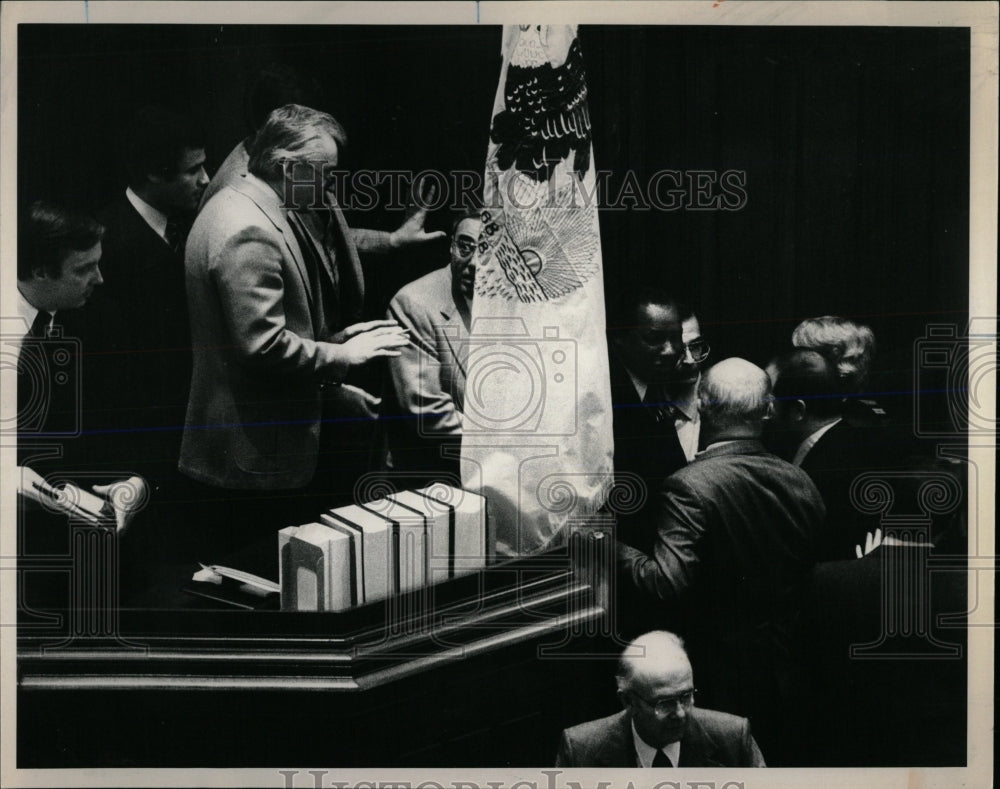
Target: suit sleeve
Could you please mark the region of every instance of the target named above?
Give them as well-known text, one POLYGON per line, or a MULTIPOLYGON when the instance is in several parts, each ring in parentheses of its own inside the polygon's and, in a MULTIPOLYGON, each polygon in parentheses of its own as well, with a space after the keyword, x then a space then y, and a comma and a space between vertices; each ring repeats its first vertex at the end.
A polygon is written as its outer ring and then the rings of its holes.
POLYGON ((565 729, 561 736, 555 762, 555 767, 578 767, 575 755, 573 751, 573 744, 565 729))
POLYGON ((704 505, 697 493, 681 481, 672 477, 667 479, 660 494, 660 504, 655 513, 657 535, 652 557, 630 546, 618 542, 618 558, 619 572, 630 578, 635 586, 648 595, 664 603, 674 603, 682 599, 695 582, 700 570, 700 553, 705 534, 704 505))
POLYGON ((368 255, 375 254, 386 254, 392 250, 391 237, 390 232, 351 227, 350 232, 356 248, 359 253, 368 255))
POLYGON ((401 355, 389 359, 390 376, 397 402, 403 413, 415 415, 420 433, 438 436, 460 436, 462 431, 462 415, 450 394, 444 390, 441 379, 441 362, 435 340, 435 327, 419 304, 415 308, 397 294, 390 304, 387 317, 393 319, 410 332, 410 342, 401 351, 401 355))
POLYGON ((759 748, 751 733, 751 728, 748 720, 744 720, 742 731, 741 756, 741 762, 740 766, 759 767, 766 767, 765 761, 759 748))
POLYGON ((341 346, 302 337, 287 329, 283 301, 282 254, 275 238, 260 227, 250 226, 228 239, 220 253, 211 263, 211 272, 219 293, 225 320, 233 345, 241 361, 248 367, 274 375, 305 374, 340 382, 345 377, 349 366, 341 346))

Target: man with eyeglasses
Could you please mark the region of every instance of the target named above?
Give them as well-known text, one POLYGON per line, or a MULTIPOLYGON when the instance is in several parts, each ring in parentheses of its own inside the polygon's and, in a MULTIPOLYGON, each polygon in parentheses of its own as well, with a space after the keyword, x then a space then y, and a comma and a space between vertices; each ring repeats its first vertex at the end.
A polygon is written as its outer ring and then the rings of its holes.
POLYGON ((620 659, 616 676, 618 696, 625 710, 608 717, 574 726, 563 731, 556 759, 558 767, 762 767, 766 766, 746 718, 696 707, 692 668, 680 637, 665 631, 653 631, 640 636, 625 649, 620 659))
POLYGON ((410 341, 399 356, 389 360, 390 379, 382 409, 389 444, 386 464, 392 469, 427 475, 428 479, 458 474, 458 450, 461 439, 466 377, 464 350, 469 334, 475 277, 474 254, 481 226, 478 210, 468 210, 453 224, 449 263, 402 288, 389 303, 388 317, 409 332, 410 341))
POLYGON ((687 462, 692 461, 697 452, 700 430, 700 419, 696 391, 704 362, 708 359, 711 349, 707 341, 702 338, 699 321, 693 310, 688 305, 680 305, 682 351, 670 393, 670 399, 674 408, 673 414, 675 429, 687 462))

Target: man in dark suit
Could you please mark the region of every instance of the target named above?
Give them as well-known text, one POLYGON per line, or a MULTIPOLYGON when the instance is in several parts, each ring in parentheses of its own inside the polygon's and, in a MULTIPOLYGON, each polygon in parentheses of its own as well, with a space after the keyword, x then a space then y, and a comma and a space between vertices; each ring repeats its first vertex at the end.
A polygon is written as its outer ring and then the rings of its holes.
POLYGON ((865 534, 878 526, 877 517, 864 511, 851 492, 853 482, 863 473, 901 467, 914 450, 912 439, 885 423, 862 427, 843 418, 839 377, 833 363, 814 350, 798 349, 780 355, 767 366, 775 400, 772 418, 766 424, 766 437, 775 452, 803 469, 810 477, 820 492, 826 507, 828 529, 816 560, 829 561, 855 558, 855 546, 864 544, 865 534))
POLYGON ((399 356, 389 360, 390 387, 383 404, 383 415, 389 417, 385 426, 389 439, 387 466, 394 470, 427 475, 429 480, 442 473, 452 479, 459 477, 458 456, 462 433, 466 371, 465 367, 475 273, 473 262, 475 247, 482 223, 477 211, 462 216, 454 223, 449 264, 422 277, 402 288, 390 302, 387 317, 397 322, 410 332, 410 342, 399 356))
POLYGON ((828 315, 803 320, 792 333, 792 345, 796 348, 813 350, 822 354, 831 364, 839 381, 843 399, 842 410, 844 420, 858 426, 868 426, 888 423, 889 416, 885 408, 868 389, 876 347, 874 333, 869 326, 841 317, 828 315))
POLYGON ((967 757, 967 594, 965 465, 927 459, 913 462, 903 472, 887 472, 871 482, 882 492, 888 488, 893 495, 885 498, 885 536, 863 558, 816 564, 805 594, 801 622, 804 656, 813 676, 813 696, 803 705, 812 713, 802 719, 809 744, 808 765, 842 767, 965 766, 967 757))
POLYGON ((206 527, 207 531, 232 528, 230 544, 316 515, 322 504, 313 498, 329 493, 331 479, 323 475, 314 483, 321 444, 322 386, 341 384, 349 371, 377 357, 396 356, 407 338, 393 321, 371 321, 334 332, 327 321, 335 291, 328 258, 315 255, 295 209, 296 196, 285 194, 285 168, 336 167, 342 128, 333 117, 299 105, 288 105, 274 111, 256 137, 250 151, 249 175, 216 195, 196 218, 187 246, 187 287, 192 319, 194 370, 181 449, 180 470, 238 510, 206 527), (233 496, 232 491, 259 491, 259 497, 233 496))
POLYGON ((669 475, 686 464, 687 460, 677 434, 671 394, 684 358, 681 308, 671 296, 658 290, 627 295, 614 306, 609 332, 609 364, 613 410, 614 464, 618 484, 635 493, 635 505, 618 514, 618 539, 647 552, 652 550, 655 534, 651 518, 656 506, 656 493, 669 475))
POLYGON ((619 698, 625 709, 620 713, 566 729, 562 734, 556 759, 556 767, 766 767, 746 718, 694 707, 693 673, 681 640, 670 632, 654 631, 635 639, 625 650, 620 660, 616 677, 619 698))
POLYGON ((618 543, 618 571, 633 583, 664 621, 672 621, 687 640, 692 662, 706 682, 706 701, 713 707, 750 717, 768 753, 779 754, 789 743, 783 722, 796 692, 797 667, 791 653, 791 631, 806 574, 813 563, 825 512, 819 493, 803 471, 767 452, 760 442, 763 422, 770 405, 770 387, 766 372, 744 360, 732 358, 720 362, 703 375, 698 391, 703 449, 692 463, 669 476, 660 492, 656 517, 657 539, 651 555, 618 543))
MULTIPOLYGON (((146 502, 146 483, 140 476, 127 473, 133 468, 122 452, 128 438, 101 433, 99 408, 107 406, 108 378, 113 376, 92 337, 80 332, 79 314, 102 284, 101 263, 103 227, 91 218, 56 203, 38 201, 19 210, 17 286, 18 329, 5 334, 5 341, 16 348, 18 363, 18 469, 15 477, 18 500, 19 603, 22 612, 51 605, 64 606, 69 599, 69 559, 76 546, 66 516, 86 530, 110 526, 112 544, 146 502)), ((127 553, 120 555, 131 566, 139 556, 127 553)), ((80 572, 97 571, 88 564, 80 572)))
POLYGON ((118 361, 117 384, 129 394, 125 406, 105 415, 108 428, 131 433, 134 459, 140 462, 152 486, 155 500, 165 505, 180 498, 176 468, 191 373, 191 341, 184 281, 183 255, 186 232, 207 182, 204 145, 200 131, 185 117, 161 107, 150 106, 138 110, 125 129, 123 145, 128 185, 121 197, 100 211, 98 217, 105 227, 103 266, 106 284, 95 301, 88 320, 102 324, 102 333, 107 336, 106 325, 115 321, 127 328, 105 351, 118 361))

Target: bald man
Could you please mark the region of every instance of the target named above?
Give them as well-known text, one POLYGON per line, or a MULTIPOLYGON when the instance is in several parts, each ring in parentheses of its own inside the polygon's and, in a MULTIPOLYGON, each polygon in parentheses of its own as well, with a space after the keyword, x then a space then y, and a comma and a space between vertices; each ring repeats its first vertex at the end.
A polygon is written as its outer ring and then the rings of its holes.
POLYGON ((620 659, 616 678, 619 698, 625 710, 612 716, 578 725, 563 731, 556 760, 557 767, 762 767, 765 763, 745 718, 694 707, 695 688, 692 668, 680 637, 665 631, 654 631, 639 637, 626 648, 620 659))
POLYGON ((703 375, 698 390, 702 449, 690 464, 671 475, 663 485, 655 515, 656 539, 652 556, 618 543, 619 572, 633 583, 642 597, 686 637, 692 662, 707 686, 704 699, 709 706, 751 718, 763 747, 772 760, 790 740, 784 735, 788 709, 799 690, 798 667, 792 659, 790 632, 808 570, 814 563, 826 511, 819 492, 805 472, 766 451, 760 441, 764 421, 771 411, 770 381, 762 369, 744 360, 733 358, 720 362, 703 375))

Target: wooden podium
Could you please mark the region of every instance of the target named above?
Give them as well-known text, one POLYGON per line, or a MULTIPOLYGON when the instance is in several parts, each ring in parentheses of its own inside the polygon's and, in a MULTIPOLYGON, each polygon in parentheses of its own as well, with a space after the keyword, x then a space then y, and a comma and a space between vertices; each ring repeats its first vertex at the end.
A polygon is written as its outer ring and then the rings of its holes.
POLYGON ((120 639, 73 640, 72 648, 52 649, 42 637, 26 632, 19 640, 18 764, 37 767, 108 766, 123 758, 137 766, 239 766, 248 757, 253 764, 451 764, 550 763, 560 728, 614 710, 613 676, 618 647, 606 632, 614 544, 610 526, 574 527, 564 547, 534 556, 490 565, 479 572, 344 612, 222 611, 163 611, 124 609, 119 612, 120 639), (185 727, 192 716, 213 722, 199 727, 199 743, 157 738, 150 729, 185 727), (525 715, 551 730, 552 742, 522 733, 525 715), (336 731, 337 737, 315 739, 311 731, 336 731), (149 720, 150 711, 161 711, 164 721, 149 720), (490 730, 509 733, 483 735, 484 722, 490 730))

